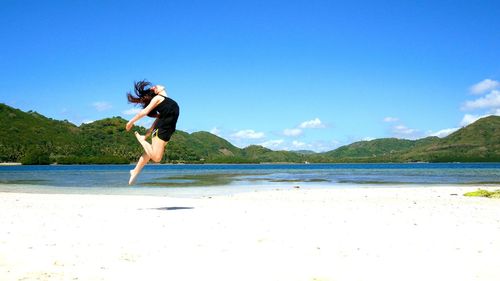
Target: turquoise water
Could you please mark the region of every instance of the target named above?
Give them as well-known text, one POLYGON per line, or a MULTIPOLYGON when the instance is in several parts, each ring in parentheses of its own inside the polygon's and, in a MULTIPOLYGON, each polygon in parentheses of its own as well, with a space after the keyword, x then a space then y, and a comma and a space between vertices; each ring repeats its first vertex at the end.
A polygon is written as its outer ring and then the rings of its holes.
POLYGON ((128 186, 129 170, 135 166, 129 165, 65 165, 43 166, 0 166, 0 191, 103 193, 137 193, 160 194, 182 189, 186 192, 201 192, 208 187, 213 191, 218 189, 222 192, 229 190, 242 189, 258 186, 262 188, 300 186, 328 186, 345 187, 373 185, 440 184, 500 184, 500 163, 442 163, 436 164, 424 163, 410 164, 273 164, 237 165, 147 165, 132 188, 128 186))

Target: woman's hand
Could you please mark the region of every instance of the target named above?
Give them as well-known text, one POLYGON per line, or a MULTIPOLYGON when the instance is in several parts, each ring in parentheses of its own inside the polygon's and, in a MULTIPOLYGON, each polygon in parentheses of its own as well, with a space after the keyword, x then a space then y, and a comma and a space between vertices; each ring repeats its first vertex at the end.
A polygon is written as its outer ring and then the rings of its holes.
POLYGON ((130 131, 130 130, 134 124, 134 123, 129 121, 126 125, 126 131, 130 131))

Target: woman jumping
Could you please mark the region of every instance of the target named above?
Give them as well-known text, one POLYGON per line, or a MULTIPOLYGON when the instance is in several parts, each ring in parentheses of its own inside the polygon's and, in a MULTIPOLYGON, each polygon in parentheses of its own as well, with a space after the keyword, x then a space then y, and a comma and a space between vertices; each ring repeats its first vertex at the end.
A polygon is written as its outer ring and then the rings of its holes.
POLYGON ((142 105, 143 109, 126 124, 126 130, 129 131, 138 120, 146 116, 156 118, 153 124, 144 137, 135 131, 135 136, 144 149, 144 152, 138 161, 136 166, 130 173, 129 185, 133 184, 144 166, 151 160, 158 163, 163 157, 166 146, 175 130, 179 114, 179 106, 174 100, 168 97, 164 86, 158 85, 152 86, 151 82, 143 81, 135 82, 134 89, 135 95, 127 93, 128 102, 142 105), (150 134, 152 137, 152 143, 147 142, 146 139, 150 134))

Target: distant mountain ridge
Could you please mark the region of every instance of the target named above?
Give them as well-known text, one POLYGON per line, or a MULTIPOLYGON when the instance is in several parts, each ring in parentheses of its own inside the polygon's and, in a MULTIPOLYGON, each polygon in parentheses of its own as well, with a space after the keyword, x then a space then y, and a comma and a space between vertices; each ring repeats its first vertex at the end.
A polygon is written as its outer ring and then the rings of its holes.
POLYGON ((337 159, 337 162, 500 162, 500 116, 489 116, 478 120, 472 124, 460 129, 444 138, 430 137, 416 140, 412 140, 389 138, 376 139, 371 141, 363 141, 340 147, 332 151, 318 154, 323 156, 327 159, 337 159))
MULTIPOLYGON (((163 162, 182 163, 267 163, 288 162, 297 163, 309 162, 313 163, 376 162, 482 162, 492 161, 500 162, 500 116, 490 116, 481 119, 466 127, 462 128, 445 138, 429 137, 417 140, 386 138, 357 142, 323 153, 315 153, 311 151, 274 151, 258 145, 252 145, 242 149, 235 146, 226 140, 208 132, 195 132, 191 134, 177 130, 168 146, 163 162)), ((54 163, 67 164, 100 163, 128 163, 136 161, 142 151, 132 133, 124 131, 127 120, 120 117, 107 118, 90 123, 77 126, 69 122, 51 119, 32 111, 25 112, 0 103, 0 162, 22 162, 28 164, 43 164, 54 163)), ((146 128, 135 126, 133 130, 144 133, 146 128)))
POLYGON ((424 146, 428 144, 433 143, 440 139, 436 137, 430 137, 414 141, 410 140, 393 138, 384 138, 367 141, 356 142, 349 145, 340 147, 335 150, 324 153, 330 157, 341 158, 371 157, 381 157, 399 153, 418 147, 424 146))

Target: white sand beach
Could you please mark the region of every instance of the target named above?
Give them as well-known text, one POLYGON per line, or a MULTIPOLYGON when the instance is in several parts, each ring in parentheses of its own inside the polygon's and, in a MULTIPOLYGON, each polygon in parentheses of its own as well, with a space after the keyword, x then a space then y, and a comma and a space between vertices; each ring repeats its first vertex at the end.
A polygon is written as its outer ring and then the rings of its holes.
POLYGON ((151 196, 42 194, 0 193, 0 280, 287 280, 465 280, 500 280, 500 199, 463 197, 463 193, 478 187, 454 186, 414 187, 396 188, 389 187, 344 189, 334 188, 306 188, 255 192, 193 199, 151 196))

